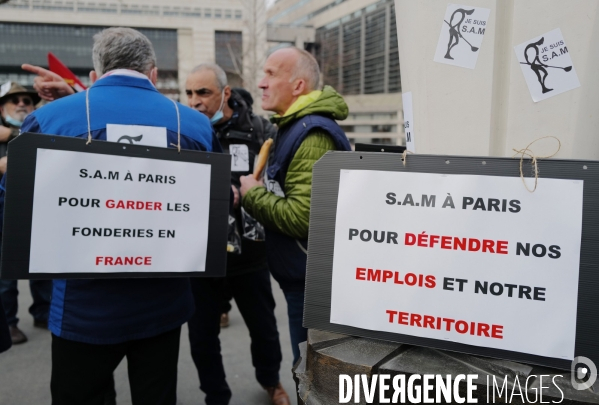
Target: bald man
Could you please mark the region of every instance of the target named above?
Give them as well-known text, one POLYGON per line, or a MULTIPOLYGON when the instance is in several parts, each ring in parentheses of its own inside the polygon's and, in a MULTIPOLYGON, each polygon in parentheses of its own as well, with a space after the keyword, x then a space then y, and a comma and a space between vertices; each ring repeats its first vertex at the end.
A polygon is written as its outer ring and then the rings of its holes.
POLYGON ((308 331, 302 326, 312 177, 313 165, 329 150, 350 150, 348 139, 335 120, 344 120, 348 114, 348 108, 342 97, 329 85, 319 91, 320 71, 317 62, 309 52, 293 47, 288 47, 276 51, 269 56, 264 67, 265 76, 258 85, 263 91, 261 108, 275 113, 271 120, 279 128, 272 148, 264 178, 259 181, 250 176, 241 177, 242 206, 255 218, 265 226, 268 265, 273 276, 281 286, 287 302, 291 342, 295 364, 299 358, 298 344, 306 340, 308 331))
MULTIPOLYGON (((290 405, 289 398, 279 380, 279 373, 282 357, 275 314, 275 301, 272 293, 270 276, 267 265, 264 242, 250 239, 244 232, 239 233, 244 235, 241 239, 241 252, 227 254, 227 274, 225 279, 199 278, 190 280, 197 310, 188 323, 190 345, 192 357, 198 371, 201 389, 206 395, 205 401, 207 405, 228 405, 232 394, 226 379, 221 353, 219 335, 223 322, 222 313, 224 289, 229 296, 233 297, 250 333, 252 362, 257 380, 267 391, 273 405, 290 405)), ((277 130, 269 122, 253 113, 251 95, 243 93, 244 89, 230 89, 225 71, 217 64, 205 63, 194 68, 186 80, 186 91, 189 106, 207 116, 213 124, 214 131, 223 149, 232 155, 231 176, 235 190, 240 186, 239 177, 253 172, 254 162, 264 140, 273 137, 277 130)), ((243 231, 243 216, 241 208, 236 208, 234 213, 238 230, 243 231)))

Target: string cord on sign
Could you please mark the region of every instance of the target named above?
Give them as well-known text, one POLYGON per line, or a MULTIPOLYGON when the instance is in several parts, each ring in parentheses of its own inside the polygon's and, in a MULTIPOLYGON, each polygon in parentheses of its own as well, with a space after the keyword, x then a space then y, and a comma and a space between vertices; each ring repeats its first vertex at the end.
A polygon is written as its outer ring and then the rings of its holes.
POLYGON ((89 93, 90 89, 89 87, 87 90, 86 88, 86 113, 87 119, 88 139, 86 145, 90 144, 92 140, 91 130, 90 117, 89 97, 89 93))
POLYGON ((179 154, 181 151, 181 145, 180 120, 180 114, 178 106, 176 101, 171 99, 175 107, 176 112, 177 116, 177 122, 178 126, 177 135, 177 139, 178 141, 176 145, 172 143, 170 145, 172 146, 176 146, 179 154))
POLYGON ((524 149, 519 150, 514 148, 513 150, 517 153, 511 157, 515 157, 520 155, 520 165, 519 163, 520 176, 524 185, 527 190, 532 193, 536 190, 538 182, 539 173, 538 164, 538 159, 545 159, 550 158, 554 156, 560 151, 561 147, 561 141, 557 137, 553 136, 546 136, 537 139, 528 144, 524 149), (536 156, 530 148, 536 142, 546 138, 551 138, 555 139, 558 143, 558 147, 556 151, 550 155, 544 156, 536 156), (533 174, 535 179, 534 186, 532 190, 527 186, 524 175, 523 170, 523 165, 525 156, 531 158, 531 165, 533 169, 533 174))
POLYGON ((405 167, 407 162, 407 155, 410 154, 415 154, 407 149, 406 148, 402 154, 402 159, 404 168, 405 167))

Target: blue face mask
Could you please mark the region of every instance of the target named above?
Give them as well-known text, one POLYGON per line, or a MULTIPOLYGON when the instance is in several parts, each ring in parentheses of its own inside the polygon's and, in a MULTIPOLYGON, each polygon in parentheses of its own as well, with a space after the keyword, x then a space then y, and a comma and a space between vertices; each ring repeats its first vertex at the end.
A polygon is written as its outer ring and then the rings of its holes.
POLYGON ((210 120, 211 124, 215 124, 219 122, 223 117, 224 116, 222 111, 218 110, 220 111, 217 111, 211 119, 210 117, 210 120))
POLYGON ((23 122, 16 119, 7 114, 5 118, 5 121, 9 124, 16 127, 20 128, 21 127, 23 122))
POLYGON ((224 116, 223 112, 224 102, 224 88, 221 95, 221 103, 219 109, 213 116, 210 120, 211 124, 215 124, 219 122, 223 117, 224 116))

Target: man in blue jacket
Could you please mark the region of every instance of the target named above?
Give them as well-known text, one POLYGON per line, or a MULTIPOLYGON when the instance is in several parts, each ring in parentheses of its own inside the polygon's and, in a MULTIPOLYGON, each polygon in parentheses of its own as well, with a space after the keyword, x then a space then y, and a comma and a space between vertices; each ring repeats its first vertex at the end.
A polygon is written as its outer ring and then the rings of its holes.
MULTIPOLYGON (((126 356, 133 404, 175 405, 176 398, 177 366, 181 325, 193 315, 194 307, 188 278, 168 279, 138 279, 54 280, 49 325, 52 335, 52 368, 51 389, 53 405, 83 405, 102 404, 105 392, 111 385, 113 371, 126 356)), ((93 84, 88 91, 57 100, 31 114, 24 122, 21 131, 86 138, 90 135, 95 140, 118 141, 129 125, 152 127, 152 144, 156 145, 156 133, 164 134, 160 142, 165 147, 178 144, 178 130, 180 126, 180 146, 185 149, 213 151, 213 135, 209 120, 203 115, 163 96, 155 88, 157 78, 156 59, 152 44, 143 34, 128 28, 110 28, 94 35, 93 56, 94 70, 89 74, 93 84)), ((143 138, 135 143, 144 144, 143 138)), ((214 145, 220 151, 217 140, 214 145)))

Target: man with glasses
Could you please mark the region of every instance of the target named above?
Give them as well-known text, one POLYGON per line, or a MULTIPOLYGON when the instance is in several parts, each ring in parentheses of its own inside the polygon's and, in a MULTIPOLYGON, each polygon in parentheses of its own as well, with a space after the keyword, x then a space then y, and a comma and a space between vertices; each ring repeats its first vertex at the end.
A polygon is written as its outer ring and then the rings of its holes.
POLYGON ((0 86, 0 113, 2 121, 0 128, 0 157, 6 157, 7 143, 19 134, 20 127, 27 116, 33 112, 36 104, 40 99, 36 92, 28 90, 16 83, 12 82, 8 82, 0 86))
MULTIPOLYGON (((19 134, 20 128, 26 117, 34 111, 35 105, 40 99, 36 92, 28 90, 14 82, 8 82, 0 86, 0 112, 2 123, 0 127, 0 174, 4 173, 6 166, 7 143, 19 134)), ((17 280, 0 280, 0 295, 9 327, 11 340, 13 344, 23 343, 27 341, 27 337, 17 326, 19 320, 17 316, 18 304, 17 280)), ((30 288, 34 303, 28 309, 34 319, 33 325, 47 330, 52 282, 47 280, 30 280, 30 288)))

